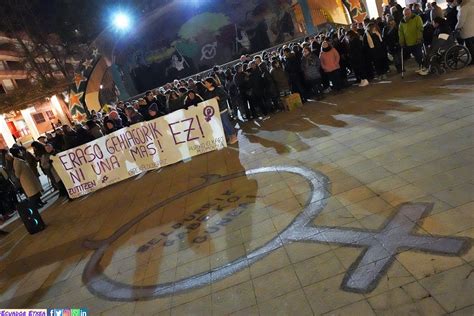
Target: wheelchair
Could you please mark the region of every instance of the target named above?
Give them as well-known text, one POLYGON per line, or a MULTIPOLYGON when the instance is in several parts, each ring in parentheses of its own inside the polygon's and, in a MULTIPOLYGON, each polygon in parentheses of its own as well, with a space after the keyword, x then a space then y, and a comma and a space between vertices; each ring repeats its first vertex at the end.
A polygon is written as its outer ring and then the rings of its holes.
POLYGON ((450 45, 440 48, 435 53, 428 57, 429 59, 428 63, 429 67, 431 73, 439 74, 443 74, 447 72, 447 70, 459 70, 466 67, 470 64, 472 56, 466 46, 460 44, 454 40, 450 45))

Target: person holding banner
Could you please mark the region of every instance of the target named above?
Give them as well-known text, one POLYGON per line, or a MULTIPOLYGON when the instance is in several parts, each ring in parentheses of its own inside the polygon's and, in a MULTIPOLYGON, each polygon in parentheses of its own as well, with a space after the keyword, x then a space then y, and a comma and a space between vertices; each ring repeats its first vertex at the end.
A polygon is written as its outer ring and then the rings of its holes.
POLYGON ((218 102, 219 106, 220 114, 224 130, 225 133, 229 140, 228 139, 229 144, 234 144, 238 142, 237 134, 235 129, 231 122, 229 117, 227 103, 228 95, 222 87, 218 86, 214 78, 209 77, 204 80, 204 84, 207 89, 207 91, 205 95, 205 99, 211 99, 216 98, 218 102))
POLYGON ((134 107, 130 106, 128 106, 125 111, 128 118, 128 120, 130 124, 131 125, 139 123, 145 121, 143 117, 134 107))
POLYGON ((204 101, 202 97, 193 90, 191 89, 189 90, 188 90, 187 94, 184 99, 184 105, 185 109, 187 109, 191 106, 196 106, 200 103, 204 101))

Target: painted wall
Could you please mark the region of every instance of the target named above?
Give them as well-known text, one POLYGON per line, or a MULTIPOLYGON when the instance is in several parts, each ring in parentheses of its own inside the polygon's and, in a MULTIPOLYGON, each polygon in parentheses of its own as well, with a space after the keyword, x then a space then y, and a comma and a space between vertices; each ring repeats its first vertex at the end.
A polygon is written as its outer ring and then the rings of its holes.
POLYGON ((330 22, 340 24, 348 24, 349 22, 341 1, 342 0, 308 0, 309 5, 312 11, 313 19, 314 23, 317 25, 327 22, 330 22), (329 21, 324 21, 324 17, 328 17, 327 20, 329 21), (321 12, 324 12, 325 14, 321 16, 321 12))
POLYGON ((116 58, 115 62, 121 72, 130 75, 137 91, 142 91, 159 86, 174 79, 190 75, 237 58, 242 54, 255 52, 292 39, 302 35, 297 27, 292 6, 294 2, 290 0, 224 0, 222 1, 204 1, 194 6, 188 2, 176 1, 165 7, 157 10, 162 10, 167 14, 151 13, 148 21, 144 21, 139 31, 117 45, 115 54, 116 58))

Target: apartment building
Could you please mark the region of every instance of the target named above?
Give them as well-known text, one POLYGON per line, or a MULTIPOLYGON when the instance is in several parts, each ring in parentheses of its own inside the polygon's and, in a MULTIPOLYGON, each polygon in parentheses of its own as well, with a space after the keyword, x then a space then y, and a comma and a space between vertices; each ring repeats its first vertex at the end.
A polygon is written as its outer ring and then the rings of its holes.
MULTIPOLYGON (((45 133, 54 129, 54 126, 60 123, 64 124, 69 122, 70 115, 65 100, 68 97, 61 94, 49 95, 31 100, 21 100, 22 106, 19 107, 14 104, 7 104, 7 111, 0 112, 0 148, 7 146, 11 146, 14 142, 28 143, 45 133), (11 108, 16 108, 13 110, 8 110, 11 108)), ((22 47, 23 44, 30 48, 33 44, 25 37, 21 38, 22 42, 21 45, 17 39, 10 37, 5 34, 0 33, 0 96, 6 94, 13 93, 17 89, 25 88, 35 84, 37 75, 31 65, 25 61, 25 51, 22 47)), ((63 72, 59 71, 58 67, 47 52, 40 54, 36 52, 35 57, 36 67, 48 68, 48 74, 56 79, 65 79, 63 72)), ((71 58, 66 61, 65 66, 68 72, 72 72, 78 61, 71 58)))

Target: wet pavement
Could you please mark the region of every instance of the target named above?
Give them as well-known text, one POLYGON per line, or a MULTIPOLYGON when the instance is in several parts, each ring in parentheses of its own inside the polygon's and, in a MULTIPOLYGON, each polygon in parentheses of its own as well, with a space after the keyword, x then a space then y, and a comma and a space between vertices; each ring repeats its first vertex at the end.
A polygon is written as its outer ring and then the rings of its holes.
POLYGON ((228 314, 251 315, 372 315, 377 314, 472 315, 474 311, 474 251, 471 246, 474 235, 474 127, 474 67, 439 77, 420 78, 409 74, 403 82, 397 75, 366 88, 351 88, 339 95, 329 95, 321 102, 311 102, 292 112, 278 113, 265 120, 242 124, 237 145, 127 180, 72 202, 59 200, 42 213, 48 229, 31 237, 17 220, 6 228, 11 234, 0 237, 0 307, 88 308, 91 315, 223 315, 228 314))

